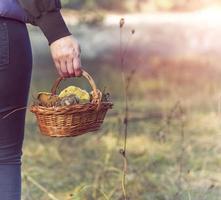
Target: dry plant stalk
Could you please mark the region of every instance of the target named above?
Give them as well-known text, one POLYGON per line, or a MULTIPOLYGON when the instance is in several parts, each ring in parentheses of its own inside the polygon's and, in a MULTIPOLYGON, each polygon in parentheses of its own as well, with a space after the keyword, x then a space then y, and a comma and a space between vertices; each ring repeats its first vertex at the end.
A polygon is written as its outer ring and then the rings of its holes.
POLYGON ((154 135, 157 135, 159 141, 165 142, 166 138, 166 136, 169 132, 169 128, 172 122, 175 118, 180 118, 181 116, 177 112, 180 108, 181 101, 177 101, 174 105, 169 111, 169 112, 165 117, 164 124, 159 127, 157 131, 156 131, 154 135), (167 129, 168 132, 165 135, 165 132, 163 132, 167 129))
POLYGON ((51 193, 43 186, 39 183, 32 177, 26 174, 25 173, 24 177, 26 180, 34 185, 40 190, 44 193, 48 195, 47 196, 50 198, 48 199, 55 200, 60 200, 57 198, 51 193))
POLYGON ((190 172, 189 168, 187 171, 185 170, 186 166, 186 140, 185 133, 186 117, 186 113, 180 101, 179 100, 171 110, 166 120, 166 125, 169 126, 173 122, 171 121, 176 119, 178 120, 179 124, 180 143, 179 145, 180 149, 179 149, 177 157, 176 162, 178 169, 178 176, 176 180, 176 184, 177 190, 175 194, 173 195, 172 199, 175 200, 180 200, 181 198, 182 193, 185 191, 184 187, 184 183, 188 184, 189 185, 186 175, 190 173, 190 172), (179 115, 178 116, 178 119, 175 117, 177 117, 175 114, 179 115))
POLYGON ((174 199, 178 199, 182 198, 180 196, 183 191, 183 180, 185 179, 184 175, 185 161, 185 131, 184 133, 185 125, 185 121, 184 110, 181 104, 179 104, 177 108, 181 116, 180 121, 180 151, 177 160, 178 169, 177 186, 177 191, 174 196, 174 199))
MULTIPOLYGON (((128 75, 126 75, 125 70, 124 63, 125 65, 125 59, 130 41, 130 36, 126 44, 126 47, 123 51, 122 44, 122 38, 123 28, 125 24, 125 22, 124 18, 121 18, 119 25, 120 29, 120 62, 122 79, 123 83, 124 95, 124 121, 123 119, 124 127, 124 140, 123 147, 124 148, 120 149, 120 154, 121 154, 123 158, 123 162, 122 181, 122 188, 123 192, 124 200, 128 200, 128 197, 126 187, 126 176, 128 167, 127 150, 127 144, 128 128, 128 124, 129 108, 128 104, 129 98, 128 100, 129 92, 128 94, 130 84, 132 80, 133 75, 135 74, 135 70, 132 70, 130 74, 128 75)), ((135 34, 135 30, 132 30, 131 33, 133 35, 135 34)))

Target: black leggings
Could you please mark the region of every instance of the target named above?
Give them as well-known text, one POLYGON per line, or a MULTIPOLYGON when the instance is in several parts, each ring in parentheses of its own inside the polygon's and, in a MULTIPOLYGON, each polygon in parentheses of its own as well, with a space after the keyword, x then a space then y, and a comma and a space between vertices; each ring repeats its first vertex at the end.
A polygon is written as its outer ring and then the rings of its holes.
POLYGON ((26 25, 24 23, 14 20, 0 17, 0 200, 21 200, 21 161, 24 132, 25 118, 26 110, 22 110, 14 113, 5 119, 1 119, 4 116, 8 113, 17 108, 27 106, 29 89, 30 85, 32 69, 32 55, 29 37, 26 25))

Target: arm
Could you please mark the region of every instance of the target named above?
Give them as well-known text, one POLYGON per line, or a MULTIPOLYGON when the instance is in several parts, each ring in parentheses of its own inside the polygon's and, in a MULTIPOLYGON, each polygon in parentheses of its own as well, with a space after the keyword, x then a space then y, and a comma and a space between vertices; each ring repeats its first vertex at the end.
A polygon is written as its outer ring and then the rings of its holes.
POLYGON ((61 6, 60 0, 19 0, 19 2, 24 9, 31 15, 34 17, 35 24, 40 28, 46 37, 50 46, 52 56, 58 72, 62 76, 68 77, 73 76, 81 76, 81 69, 80 50, 79 45, 76 39, 72 36, 67 27, 60 12, 61 6))

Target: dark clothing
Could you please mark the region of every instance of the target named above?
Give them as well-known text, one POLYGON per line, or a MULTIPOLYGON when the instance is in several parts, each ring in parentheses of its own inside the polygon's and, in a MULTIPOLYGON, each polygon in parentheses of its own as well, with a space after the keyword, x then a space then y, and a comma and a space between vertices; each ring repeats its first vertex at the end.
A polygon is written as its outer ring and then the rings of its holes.
POLYGON ((0 0, 0 16, 4 16, 5 17, 15 19, 24 22, 31 23, 33 20, 31 16, 28 16, 28 14, 21 6, 17 0, 0 0))
POLYGON ((68 29, 65 24, 60 12, 61 6, 60 0, 18 0, 23 8, 34 18, 34 24, 35 24, 40 27, 43 32, 48 40, 50 45, 53 41, 66 36, 71 35, 68 29))
POLYGON ((1 177, 0 184, 0 188, 1 200, 20 200, 21 198, 21 165, 0 165, 0 179, 1 177))
POLYGON ((30 23, 39 26, 48 40, 49 44, 60 38, 71 35, 66 26, 60 12, 61 5, 59 0, 0 0, 0 199, 3 200, 21 200, 21 166, 22 148, 24 136, 25 119, 26 109, 15 112, 11 115, 4 119, 1 119, 3 116, 15 109, 27 106, 32 69, 32 54, 28 32, 25 23, 30 23))
POLYGON ((42 31, 46 37, 48 39, 49 45, 53 42, 58 39, 66 36, 71 35, 64 21, 60 12, 61 6, 60 0, 0 0, 0 16, 14 19, 19 20, 26 23, 30 23, 34 25, 39 26, 42 31))
POLYGON ((13 110, 19 108, 27 106, 29 89, 30 85, 32 70, 32 55, 29 37, 25 23, 10 19, 0 17, 0 200, 21 200, 21 161, 23 140, 24 136, 25 118, 26 110, 21 110, 14 113, 4 119, 1 118, 13 110))

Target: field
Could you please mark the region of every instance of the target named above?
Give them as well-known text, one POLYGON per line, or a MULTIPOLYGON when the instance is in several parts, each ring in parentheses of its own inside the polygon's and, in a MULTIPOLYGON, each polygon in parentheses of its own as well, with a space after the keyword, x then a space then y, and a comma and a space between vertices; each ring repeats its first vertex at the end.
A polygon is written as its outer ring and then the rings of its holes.
MULTIPOLYGON (((126 178, 128 199, 133 200, 218 200, 221 194, 221 172, 220 168, 221 160, 219 154, 221 150, 220 142, 221 138, 221 89, 221 71, 218 51, 204 52, 194 49, 194 52, 189 51, 186 44, 182 47, 182 31, 176 31, 173 39, 167 37, 177 28, 176 24, 170 28, 166 26, 159 28, 159 24, 153 24, 149 27, 145 27, 144 33, 148 29, 149 39, 147 43, 139 42, 142 33, 140 27, 136 26, 136 33, 135 42, 128 46, 128 54, 126 62, 126 73, 130 75, 131 69, 136 69, 130 85, 129 96, 129 111, 127 148, 128 170, 126 178), (162 30, 161 34, 155 34, 162 30)), ((35 119, 32 113, 27 112, 26 134, 23 153, 23 200, 48 200, 52 199, 67 200, 124 200, 122 186, 123 158, 119 151, 123 148, 124 112, 124 86, 121 79, 121 70, 119 62, 119 48, 117 48, 118 40, 115 46, 111 46, 111 41, 106 42, 110 49, 102 46, 102 40, 93 40, 90 44, 89 36, 84 35, 85 31, 90 30, 96 35, 101 33, 105 34, 103 38, 114 38, 110 34, 118 34, 118 27, 98 27, 90 29, 82 26, 71 28, 81 40, 86 52, 83 58, 83 64, 93 77, 99 88, 106 86, 111 93, 114 106, 107 116, 101 131, 74 138, 52 139, 40 135, 35 119)), ((56 72, 43 42, 37 44, 38 38, 43 38, 36 30, 31 28, 31 37, 33 45, 34 63, 32 82, 30 94, 30 104, 34 94, 38 91, 48 91, 56 77, 56 72)), ((73 83, 90 91, 88 83, 81 79, 75 79, 63 83, 62 87, 73 83)), ((184 29, 188 28, 185 23, 184 29)), ((196 31, 190 34, 195 35, 196 31)))

